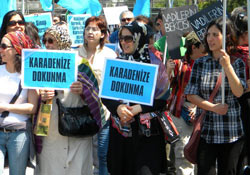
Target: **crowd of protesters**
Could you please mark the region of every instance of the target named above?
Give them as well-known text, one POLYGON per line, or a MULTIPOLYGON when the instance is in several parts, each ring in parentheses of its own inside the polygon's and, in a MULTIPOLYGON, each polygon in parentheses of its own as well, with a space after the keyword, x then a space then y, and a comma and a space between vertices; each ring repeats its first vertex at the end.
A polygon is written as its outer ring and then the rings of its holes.
POLYGON ((223 40, 223 21, 221 17, 210 22, 206 30, 204 42, 200 41, 194 31, 186 32, 180 40, 180 49, 184 50, 179 58, 170 58, 165 48, 165 44, 168 37, 165 31, 163 18, 160 12, 154 20, 143 16, 134 16, 131 11, 121 11, 119 28, 110 34, 107 23, 102 16, 93 16, 86 19, 83 35, 84 43, 76 48, 71 47, 72 43, 66 22, 58 14, 54 16, 52 26, 46 30, 43 36, 39 39, 38 30, 34 24, 26 22, 22 13, 15 11, 11 11, 5 14, 0 31, 0 54, 1 58, 0 73, 1 84, 0 91, 0 174, 3 174, 4 167, 8 166, 11 175, 24 175, 28 164, 32 166, 36 175, 90 175, 94 174, 105 175, 205 175, 242 175, 248 167, 250 155, 249 147, 250 121, 248 117, 250 104, 249 97, 250 87, 249 70, 250 62, 248 46, 248 39, 247 12, 245 7, 238 7, 232 12, 231 17, 226 20, 226 48, 222 50, 223 40), (127 101, 102 98, 97 96, 101 85, 105 61, 106 57, 111 58, 158 65, 158 72, 152 106, 127 101), (78 54, 76 62, 78 66, 78 72, 77 81, 72 83, 69 89, 65 90, 37 89, 21 89, 21 64, 22 48, 39 49, 44 48, 48 50, 58 50, 65 51, 76 50, 78 54), (79 108, 85 105, 88 111, 98 124, 99 130, 95 136, 75 137, 61 135, 58 130, 59 110, 59 103, 69 108, 79 108), (197 155, 197 164, 190 163, 184 156, 184 147, 188 142, 193 130, 194 123, 205 109, 204 117, 201 135, 197 155), (47 136, 37 137, 31 129, 35 128, 38 110, 44 104, 51 104, 50 117, 50 128, 47 136), (151 114, 159 111, 167 111, 179 133, 179 141, 169 144, 159 119, 151 114), (222 104, 222 88, 217 91, 212 103, 209 98, 223 69, 225 73, 224 89, 226 102, 222 104), (106 42, 117 44, 117 49, 113 50, 105 46, 106 42), (167 54, 168 60, 163 64, 163 54, 167 54))

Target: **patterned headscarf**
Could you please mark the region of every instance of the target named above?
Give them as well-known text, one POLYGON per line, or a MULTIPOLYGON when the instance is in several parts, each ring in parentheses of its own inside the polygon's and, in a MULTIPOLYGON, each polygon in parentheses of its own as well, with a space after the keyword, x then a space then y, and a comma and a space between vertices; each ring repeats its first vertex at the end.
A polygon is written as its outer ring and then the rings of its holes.
POLYGON ((14 31, 16 32, 11 32, 7 33, 4 37, 8 38, 10 41, 12 45, 15 49, 19 55, 21 55, 23 47, 24 48, 35 48, 35 47, 32 41, 29 37, 29 36, 24 33, 19 31, 14 31))
POLYGON ((50 28, 44 33, 43 37, 48 33, 52 35, 56 40, 58 44, 59 48, 57 49, 62 50, 70 50, 71 48, 72 42, 70 38, 70 36, 68 32, 67 26, 65 24, 61 25, 63 24, 58 24, 54 25, 50 28))
MULTIPOLYGON (((139 62, 149 63, 150 62, 148 45, 149 43, 149 39, 152 32, 152 30, 149 26, 139 22, 133 21, 133 22, 121 27, 120 31, 119 32, 119 38, 121 34, 121 31, 125 28, 129 30, 131 32, 134 37, 135 48, 136 48, 134 53, 132 55, 126 54, 122 52, 120 53, 119 57, 123 59, 136 61, 139 62)), ((119 42, 121 49, 121 43, 119 42)))

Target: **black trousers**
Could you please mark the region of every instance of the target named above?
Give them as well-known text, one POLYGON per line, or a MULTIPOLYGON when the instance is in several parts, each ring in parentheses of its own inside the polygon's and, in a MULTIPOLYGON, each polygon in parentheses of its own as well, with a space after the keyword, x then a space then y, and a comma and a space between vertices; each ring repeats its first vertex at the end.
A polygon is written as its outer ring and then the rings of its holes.
POLYGON ((244 141, 243 139, 239 139, 238 141, 232 143, 224 144, 207 144, 205 140, 201 138, 200 143, 198 149, 197 165, 198 167, 198 175, 216 175, 216 168, 217 170, 217 174, 220 175, 236 175, 237 169, 237 165, 239 158, 241 152, 243 147, 244 141), (217 165, 216 163, 217 160, 217 165))

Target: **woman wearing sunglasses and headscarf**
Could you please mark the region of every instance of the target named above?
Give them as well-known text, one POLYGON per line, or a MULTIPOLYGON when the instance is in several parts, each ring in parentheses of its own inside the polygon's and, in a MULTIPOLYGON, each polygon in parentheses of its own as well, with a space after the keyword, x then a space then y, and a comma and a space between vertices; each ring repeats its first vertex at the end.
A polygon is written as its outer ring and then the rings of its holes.
MULTIPOLYGON (((41 99, 43 103, 48 100, 52 100, 52 108, 50 120, 50 126, 48 136, 42 138, 42 144, 36 146, 40 146, 38 150, 38 164, 36 170, 36 174, 43 175, 78 175, 82 174, 87 175, 91 175, 93 162, 92 153, 92 137, 88 136, 84 137, 73 137, 60 135, 58 128, 58 107, 56 102, 56 98, 60 100, 64 107, 69 108, 76 108, 81 107, 85 104, 87 105, 91 114, 100 128, 101 114, 101 106, 99 98, 93 98, 98 92, 97 81, 89 66, 85 64, 79 64, 78 69, 78 76, 77 81, 71 84, 70 89, 58 91, 50 90, 40 90, 41 99), (93 102, 90 105, 89 101, 93 102)), ((46 48, 50 50, 71 50, 71 40, 66 25, 57 24, 46 30, 43 38, 43 42, 46 48)), ((79 60, 75 60, 78 64, 81 61, 79 56, 79 60)))
POLYGON ((104 103, 112 114, 110 130, 110 139, 108 151, 108 168, 111 175, 157 175, 166 170, 166 158, 164 134, 160 125, 156 117, 152 118, 149 114, 151 112, 162 110, 166 104, 168 81, 167 75, 165 67, 157 57, 148 50, 150 27, 135 21, 127 25, 121 27, 119 34, 119 43, 122 49, 122 53, 118 57, 125 60, 159 65, 157 78, 156 89, 154 96, 153 106, 149 106, 145 105, 105 99, 102 99, 104 103), (143 129, 146 125, 150 126, 150 130, 151 134, 147 136, 143 129))
POLYGON ((4 169, 4 162, 6 154, 8 154, 8 160, 10 175, 24 175, 26 169, 28 158, 32 150, 30 150, 31 140, 31 122, 29 114, 35 114, 37 107, 38 96, 35 90, 22 89, 20 85, 21 77, 20 73, 21 71, 21 53, 23 48, 34 48, 33 44, 29 37, 22 32, 17 31, 15 32, 9 32, 2 38, 0 50, 0 54, 2 59, 5 64, 0 66, 0 80, 1 84, 0 89, 0 110, 1 114, 0 123, 0 174, 2 174, 4 169), (14 103, 10 104, 14 96, 18 96, 17 97, 14 103), (20 92, 20 95, 17 93, 20 92))

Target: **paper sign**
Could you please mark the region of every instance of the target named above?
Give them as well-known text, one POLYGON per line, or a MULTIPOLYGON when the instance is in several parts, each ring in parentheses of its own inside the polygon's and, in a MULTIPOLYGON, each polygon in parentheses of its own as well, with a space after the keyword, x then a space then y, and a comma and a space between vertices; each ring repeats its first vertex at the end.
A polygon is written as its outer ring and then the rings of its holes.
POLYGON ((111 43, 105 43, 105 46, 113 50, 113 51, 117 51, 117 46, 118 48, 117 44, 111 43))
POLYGON ((130 61, 123 60, 119 59, 115 59, 107 58, 105 61, 104 70, 102 76, 102 82, 99 95, 104 98, 112 99, 117 100, 123 100, 136 103, 148 105, 153 105, 154 94, 155 90, 156 83, 158 70, 158 65, 149 64, 130 61))
POLYGON ((189 17, 193 15, 197 12, 197 6, 193 5, 189 6, 185 6, 173 8, 167 8, 163 10, 162 11, 162 15, 165 29, 167 38, 168 49, 170 57, 173 59, 179 59, 181 58, 180 49, 180 40, 184 33, 192 31, 192 29, 187 19, 189 17))
POLYGON ((219 1, 215 3, 204 9, 192 16, 188 18, 189 23, 190 21, 191 26, 201 41, 203 41, 205 36, 206 30, 207 27, 210 22, 222 16, 223 14, 223 5, 221 1, 219 1))
POLYGON ((22 71, 21 76, 22 74, 21 83, 24 89, 28 88, 33 89, 68 89, 72 83, 76 81, 77 75, 77 66, 76 62, 77 58, 77 52, 69 51, 53 50, 29 49, 22 49, 22 71))
POLYGON ((35 24, 38 29, 39 32, 38 33, 41 40, 42 38, 42 37, 46 30, 52 26, 52 18, 51 13, 41 13, 37 14, 33 14, 24 16, 26 22, 31 22, 35 24))
POLYGON ((120 14, 124 11, 128 11, 128 7, 126 6, 121 6, 117 7, 107 7, 103 8, 104 14, 108 25, 111 25, 120 24, 120 18, 119 20, 120 14))
POLYGON ((71 40, 72 40, 72 47, 76 47, 83 44, 84 39, 83 36, 84 31, 85 27, 85 24, 86 20, 91 16, 88 14, 82 14, 80 15, 68 15, 67 18, 68 27, 71 40))

